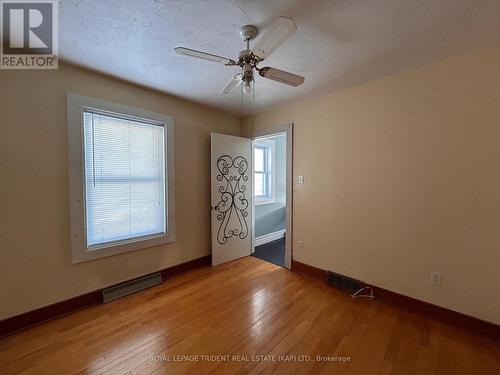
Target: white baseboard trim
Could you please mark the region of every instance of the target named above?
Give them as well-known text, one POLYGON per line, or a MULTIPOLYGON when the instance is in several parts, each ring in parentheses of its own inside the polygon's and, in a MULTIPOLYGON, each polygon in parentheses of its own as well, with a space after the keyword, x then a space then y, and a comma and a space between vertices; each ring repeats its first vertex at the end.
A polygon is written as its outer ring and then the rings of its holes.
POLYGON ((259 246, 285 237, 286 230, 281 230, 275 232, 264 235, 263 236, 255 237, 254 244, 254 246, 259 246))

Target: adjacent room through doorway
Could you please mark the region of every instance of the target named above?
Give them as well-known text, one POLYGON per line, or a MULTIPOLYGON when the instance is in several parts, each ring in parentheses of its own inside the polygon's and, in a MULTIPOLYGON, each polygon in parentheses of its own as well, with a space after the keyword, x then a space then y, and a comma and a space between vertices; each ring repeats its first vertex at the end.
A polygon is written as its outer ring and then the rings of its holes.
POLYGON ((287 133, 278 133, 253 140, 254 178, 254 200, 255 232, 253 256, 280 266, 285 267, 285 253, 286 215, 286 192, 287 170, 286 166, 287 154, 287 133))

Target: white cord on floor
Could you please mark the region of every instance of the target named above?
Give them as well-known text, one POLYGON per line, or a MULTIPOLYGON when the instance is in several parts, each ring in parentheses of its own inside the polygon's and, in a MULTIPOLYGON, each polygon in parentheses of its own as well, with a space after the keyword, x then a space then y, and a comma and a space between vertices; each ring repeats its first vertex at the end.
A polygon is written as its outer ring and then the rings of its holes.
POLYGON ((373 292, 373 289, 369 286, 365 286, 367 287, 364 287, 355 292, 356 293, 351 294, 351 298, 361 298, 361 297, 373 299, 375 298, 375 296, 373 292), (367 290, 367 288, 370 292, 370 294, 358 294, 365 290, 367 290))

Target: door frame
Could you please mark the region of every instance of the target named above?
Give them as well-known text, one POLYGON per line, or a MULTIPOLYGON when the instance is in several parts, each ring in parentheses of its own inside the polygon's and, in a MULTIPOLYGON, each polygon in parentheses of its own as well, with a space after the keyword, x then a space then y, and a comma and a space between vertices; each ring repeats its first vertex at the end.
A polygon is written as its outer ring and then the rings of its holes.
MULTIPOLYGON (((251 130, 250 137, 252 141, 252 195, 253 193, 254 184, 253 181, 254 177, 253 168, 253 141, 260 138, 267 137, 278 134, 286 134, 286 199, 285 216, 286 220, 285 245, 285 268, 291 269, 293 250, 293 164, 293 123, 287 123, 283 125, 251 130)), ((251 250, 252 254, 255 250, 255 204, 253 201, 252 208, 252 227, 251 250)))

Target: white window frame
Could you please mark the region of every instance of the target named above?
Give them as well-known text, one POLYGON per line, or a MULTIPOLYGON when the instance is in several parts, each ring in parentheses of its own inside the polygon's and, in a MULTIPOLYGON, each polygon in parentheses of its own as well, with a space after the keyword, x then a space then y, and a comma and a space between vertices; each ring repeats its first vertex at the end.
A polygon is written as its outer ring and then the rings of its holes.
POLYGON ((270 173, 271 179, 270 195, 258 196, 254 194, 254 205, 262 205, 271 204, 275 203, 276 192, 275 175, 275 168, 276 164, 275 159, 275 141, 267 139, 258 139, 253 141, 252 156, 254 161, 255 148, 265 148, 265 158, 264 162, 266 165, 266 172, 256 172, 254 167, 253 175, 255 179, 255 173, 270 173), (270 151, 271 153, 271 161, 272 162, 268 163, 268 155, 266 154, 270 151), (270 169, 270 172, 267 170, 270 169))
POLYGON ((68 92, 67 97, 68 158, 68 166, 70 197, 71 240, 72 260, 73 264, 128 252, 174 242, 176 233, 175 220, 175 184, 174 141, 174 119, 167 115, 151 112, 140 109, 68 92), (85 174, 83 120, 83 114, 84 110, 89 110, 151 123, 157 123, 165 128, 165 190, 166 223, 167 233, 148 236, 112 242, 98 246, 87 247, 86 230, 85 174))

